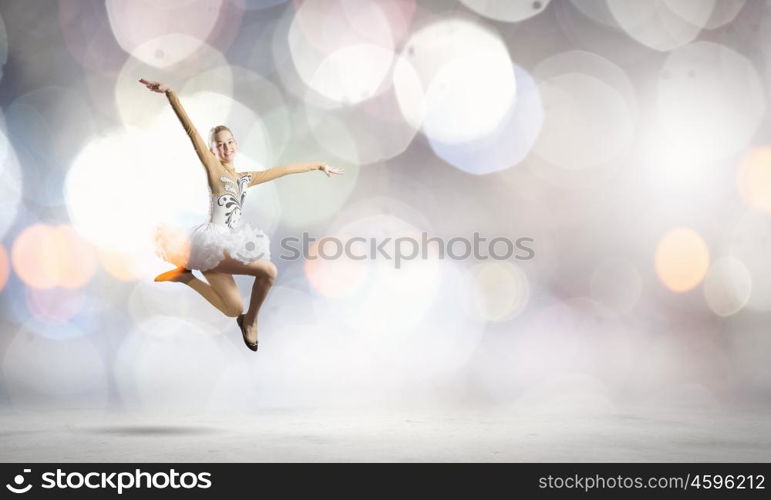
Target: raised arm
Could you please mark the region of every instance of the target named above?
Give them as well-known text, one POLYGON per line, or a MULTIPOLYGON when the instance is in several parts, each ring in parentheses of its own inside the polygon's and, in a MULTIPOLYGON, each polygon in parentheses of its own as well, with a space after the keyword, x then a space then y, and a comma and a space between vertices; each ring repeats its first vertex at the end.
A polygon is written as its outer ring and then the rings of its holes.
POLYGON ((328 177, 332 174, 343 174, 343 170, 330 167, 324 163, 314 162, 306 163, 290 164, 261 171, 251 171, 247 172, 251 175, 251 180, 248 187, 270 181, 286 175, 300 173, 309 172, 315 170, 319 170, 325 173, 328 177))
POLYGON ((168 85, 158 82, 154 82, 143 79, 138 80, 152 91, 165 94, 171 106, 181 123, 185 131, 189 137, 198 156, 203 165, 208 168, 208 163, 214 158, 213 155, 193 124, 179 100, 176 94, 168 85))

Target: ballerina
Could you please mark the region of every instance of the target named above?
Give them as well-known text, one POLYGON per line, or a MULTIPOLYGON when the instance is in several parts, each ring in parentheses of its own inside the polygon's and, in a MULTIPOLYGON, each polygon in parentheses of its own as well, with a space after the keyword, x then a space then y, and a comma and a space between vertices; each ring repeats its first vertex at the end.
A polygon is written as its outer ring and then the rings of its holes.
POLYGON ((220 125, 211 129, 208 146, 204 143, 173 90, 164 83, 139 79, 141 83, 153 92, 164 93, 190 139, 197 155, 206 172, 210 194, 210 206, 209 221, 194 227, 181 236, 167 227, 161 228, 156 232, 157 252, 164 259, 178 267, 156 276, 155 281, 168 281, 184 283, 197 292, 226 316, 235 317, 245 343, 250 350, 258 351, 257 319, 260 307, 277 277, 277 268, 270 260, 269 239, 261 230, 241 221, 240 217, 246 191, 249 187, 276 179, 285 175, 320 170, 328 176, 344 173, 342 169, 333 168, 322 162, 292 164, 261 171, 237 172, 233 165, 238 145, 228 126, 220 125), (248 310, 243 314, 243 302, 233 275, 249 275, 254 277, 248 310), (195 277, 191 270, 200 270, 206 278, 206 282, 195 277))

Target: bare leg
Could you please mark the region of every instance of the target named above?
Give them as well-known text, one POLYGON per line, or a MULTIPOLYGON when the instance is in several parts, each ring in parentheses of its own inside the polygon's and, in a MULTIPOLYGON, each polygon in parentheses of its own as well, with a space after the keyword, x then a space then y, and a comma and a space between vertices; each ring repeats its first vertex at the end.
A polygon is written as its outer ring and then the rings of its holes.
MULTIPOLYGON (((229 274, 250 275, 255 277, 249 303, 249 308, 245 314, 244 323, 247 340, 251 343, 257 342, 257 319, 260 308, 270 288, 273 284, 277 276, 277 268, 269 261, 264 259, 245 264, 235 259, 226 256, 224 260, 212 270, 218 273, 229 274)), ((208 280, 208 271, 206 274, 208 280)))
POLYGON ((215 296, 220 300, 223 306, 220 310, 227 316, 232 317, 236 317, 242 313, 243 309, 243 302, 238 288, 232 275, 211 270, 202 271, 209 283, 205 283, 200 280, 196 280, 197 284, 191 281, 188 285, 192 287, 202 295, 206 294, 215 296))
POLYGON ((178 268, 162 274, 156 277, 155 281, 170 281, 184 283, 200 294, 205 299, 221 312, 227 316, 234 317, 241 313, 243 309, 243 304, 239 293, 232 276, 228 276, 233 284, 228 283, 226 278, 214 277, 204 272, 210 284, 195 277, 190 270, 182 268, 178 268), (213 278, 216 281, 217 287, 213 287, 211 283, 213 278), (236 294, 231 293, 234 287, 236 294))

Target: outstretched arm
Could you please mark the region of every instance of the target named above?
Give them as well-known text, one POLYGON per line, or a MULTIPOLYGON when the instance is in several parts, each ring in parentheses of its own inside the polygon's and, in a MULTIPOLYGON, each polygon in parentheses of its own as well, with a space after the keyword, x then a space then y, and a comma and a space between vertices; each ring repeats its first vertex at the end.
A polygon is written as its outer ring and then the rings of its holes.
POLYGON ((179 119, 185 131, 190 138, 197 155, 202 163, 207 167, 207 162, 211 160, 213 156, 211 152, 192 123, 184 108, 182 106, 175 92, 167 85, 162 83, 140 79, 139 82, 143 84, 152 91, 165 94, 175 113, 179 119))
POLYGON ((270 181, 286 175, 300 173, 309 172, 315 170, 319 170, 323 172, 329 177, 333 174, 340 175, 344 173, 343 169, 333 168, 323 163, 315 162, 307 163, 291 164, 273 168, 262 171, 248 171, 252 178, 248 186, 250 187, 254 185, 270 181))

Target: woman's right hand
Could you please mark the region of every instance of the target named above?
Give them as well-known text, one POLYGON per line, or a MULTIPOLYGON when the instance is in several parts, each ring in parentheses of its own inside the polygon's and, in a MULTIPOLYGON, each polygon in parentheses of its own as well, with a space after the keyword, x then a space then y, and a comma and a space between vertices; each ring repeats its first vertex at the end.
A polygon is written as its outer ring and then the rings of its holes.
POLYGON ((142 78, 138 81, 146 86, 149 90, 160 93, 164 93, 171 89, 168 85, 160 82, 150 81, 142 78))

